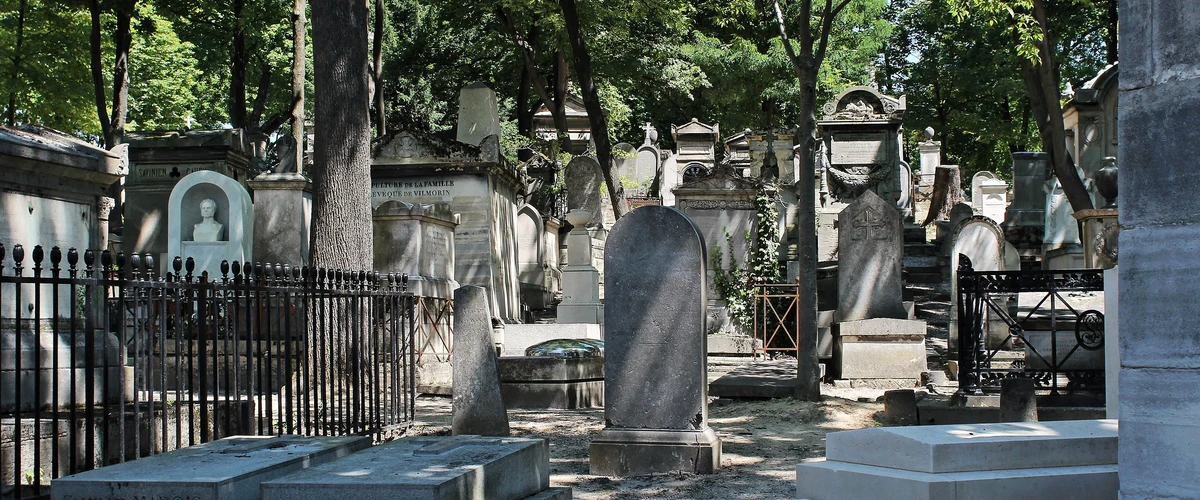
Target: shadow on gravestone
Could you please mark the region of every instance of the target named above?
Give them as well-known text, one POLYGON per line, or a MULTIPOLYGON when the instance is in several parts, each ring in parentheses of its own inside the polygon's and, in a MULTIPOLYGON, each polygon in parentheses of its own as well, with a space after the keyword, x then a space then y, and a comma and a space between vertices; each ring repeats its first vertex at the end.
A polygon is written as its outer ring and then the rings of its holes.
POLYGON ((463 286, 454 291, 455 315, 453 325, 453 340, 454 352, 452 362, 453 370, 452 435, 469 434, 488 436, 508 436, 510 432, 508 417, 501 395, 499 374, 492 335, 491 318, 486 289, 476 286, 463 286))
POLYGON ((585 227, 592 228, 601 227, 604 222, 602 208, 602 198, 601 189, 604 184, 600 165, 595 158, 584 156, 577 156, 568 163, 565 169, 566 201, 568 210, 581 209, 588 211, 592 217, 585 227))
POLYGON ((621 476, 680 471, 692 473, 712 473, 719 467, 721 443, 707 423, 706 311, 706 250, 700 230, 681 212, 670 207, 648 206, 632 211, 617 222, 609 236, 605 256, 606 303, 605 308, 605 429, 591 441, 589 456, 591 474, 621 476))

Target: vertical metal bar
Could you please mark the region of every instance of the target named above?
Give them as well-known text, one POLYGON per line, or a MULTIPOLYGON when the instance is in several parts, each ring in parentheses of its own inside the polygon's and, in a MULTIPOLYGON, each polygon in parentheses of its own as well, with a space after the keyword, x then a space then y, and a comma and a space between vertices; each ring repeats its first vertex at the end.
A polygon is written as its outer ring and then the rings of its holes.
POLYGON ((198 296, 199 302, 197 307, 199 319, 198 323, 199 329, 196 345, 197 352, 195 356, 199 358, 199 371, 197 375, 199 382, 199 399, 200 441, 204 443, 212 440, 209 430, 208 385, 208 359, 206 351, 206 343, 210 337, 209 332, 209 298, 208 293, 209 289, 208 274, 205 272, 201 274, 198 296))
POLYGON ((22 368, 21 341, 22 337, 21 312, 23 304, 22 295, 23 268, 21 264, 25 252, 20 244, 13 247, 15 285, 14 296, 14 324, 15 328, 14 371, 16 382, 14 389, 14 414, 13 441, 14 492, 17 498, 22 498, 21 472, 22 454, 22 409, 23 399, 21 378, 22 368))
POLYGON ((293 377, 292 366, 293 347, 294 337, 292 329, 292 308, 288 306, 292 304, 292 295, 290 291, 292 275, 290 266, 283 266, 283 278, 280 283, 281 290, 280 309, 283 320, 284 343, 285 351, 285 372, 284 386, 285 392, 284 399, 286 407, 285 413, 287 424, 287 434, 296 434, 296 425, 293 401, 293 387, 292 380, 300 380, 293 377))
MULTIPOLYGON (((175 435, 175 449, 183 448, 183 434, 182 407, 185 395, 182 372, 183 362, 181 357, 185 342, 184 338, 187 334, 183 315, 186 306, 190 311, 191 303, 191 293, 190 280, 185 280, 180 274, 182 264, 180 256, 175 256, 172 265, 175 272, 171 279, 175 285, 175 305, 172 312, 174 328, 173 342, 174 348, 171 356, 173 364, 175 394, 174 403, 175 435)), ((163 356, 164 369, 167 357, 163 356)))
MULTIPOLYGON (((64 317, 60 310, 59 290, 59 280, 61 276, 60 264, 62 255, 59 247, 55 246, 51 250, 51 282, 52 312, 50 316, 52 335, 52 344, 50 348, 50 353, 52 366, 50 407, 51 427, 51 468, 50 475, 51 479, 59 477, 60 461, 59 453, 60 445, 59 431, 62 407, 59 397, 59 369, 60 343, 59 318, 64 317)), ((67 316, 70 320, 74 319, 73 310, 67 316)))
MULTIPOLYGON (((70 304, 72 321, 69 325, 70 337, 69 348, 70 371, 69 380, 70 393, 69 424, 73 431, 78 420, 78 403, 77 399, 78 387, 77 373, 78 367, 77 347, 78 341, 76 323, 80 318, 74 318, 80 305, 77 298, 80 287, 77 264, 78 260, 78 251, 73 248, 68 251, 68 262, 69 266, 68 275, 70 279, 70 304)), ((69 443, 69 455, 67 473, 72 475, 78 471, 79 438, 74 431, 70 432, 68 437, 69 443)), ((2 265, 0 265, 0 273, 2 273, 2 265)), ((0 297, 0 303, 4 302, 0 297)))
POLYGON ((42 326, 41 320, 42 294, 42 263, 44 255, 44 249, 38 244, 33 251, 33 279, 34 307, 31 312, 33 323, 33 362, 34 366, 31 375, 34 393, 30 409, 33 419, 33 428, 30 434, 33 440, 33 467, 31 471, 32 479, 30 483, 34 486, 34 494, 39 494, 41 489, 41 476, 42 466, 41 455, 42 427, 41 423, 42 389, 40 379, 42 369, 41 360, 43 352, 41 340, 42 326))

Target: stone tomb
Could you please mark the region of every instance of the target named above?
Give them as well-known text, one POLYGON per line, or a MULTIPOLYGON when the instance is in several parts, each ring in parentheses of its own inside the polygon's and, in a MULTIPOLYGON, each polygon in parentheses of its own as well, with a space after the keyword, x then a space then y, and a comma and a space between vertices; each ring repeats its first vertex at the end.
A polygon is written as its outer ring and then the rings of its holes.
POLYGON ((989 171, 981 171, 972 176, 971 206, 975 214, 985 216, 999 223, 1003 221, 1007 207, 1007 198, 1008 184, 989 171))
POLYGON ((407 274, 409 278, 409 289, 418 296, 448 298, 459 285, 454 278, 455 262, 455 229, 458 223, 448 204, 415 204, 392 200, 384 203, 375 208, 373 215, 373 259, 375 270, 384 273, 407 274))
MULTIPOLYGON (((950 295, 948 349, 950 353, 958 353, 958 303, 957 284, 960 256, 964 255, 971 261, 974 271, 1005 271, 1012 262, 1006 262, 1007 248, 1003 230, 991 219, 980 216, 974 216, 960 222, 951 235, 950 266, 951 291, 950 295)), ((1008 336, 1008 326, 993 313, 987 312, 990 324, 987 328, 989 333, 988 342, 989 347, 994 348, 1008 336)))
POLYGON ((887 492, 886 498, 896 500, 979 500, 1002 499, 1044 500, 1117 498, 1117 420, 1077 420, 1039 423, 1013 423, 893 427, 834 432, 827 435, 826 458, 806 461, 797 466, 796 497, 814 500, 871 500, 881 498, 881 492, 887 492))
POLYGON ((565 168, 566 200, 568 210, 582 209, 589 213, 590 219, 583 225, 590 229, 602 228, 604 224, 602 209, 602 197, 601 190, 604 185, 600 164, 593 157, 577 156, 569 162, 565 168))
POLYGON ((702 234, 684 214, 670 207, 648 206, 636 209, 620 219, 611 232, 605 257, 606 279, 610 291, 606 302, 605 413, 606 427, 590 442, 590 473, 615 477, 682 471, 690 473, 712 473, 719 467, 721 444, 715 432, 707 425, 706 307, 706 250, 702 234))
POLYGON ((254 207, 249 194, 242 185, 232 178, 214 171, 202 170, 187 175, 175 185, 168 202, 168 255, 195 259, 195 275, 208 271, 210 281, 220 278, 220 265, 223 260, 245 262, 253 261, 254 207))
POLYGON ((172 499, 179 498, 191 500, 251 500, 260 498, 260 484, 306 468, 326 463, 370 447, 370 437, 234 436, 52 480, 51 497, 55 500, 73 500, 95 498, 110 500, 172 499))
POLYGON ((498 358, 501 385, 500 390, 506 408, 543 409, 549 408, 568 409, 602 407, 604 403, 604 357, 570 358, 543 356, 514 356, 498 358))
POLYGON ((604 321, 604 308, 600 294, 600 272, 593 266, 594 258, 593 240, 586 225, 592 218, 590 213, 582 209, 575 209, 567 214, 567 219, 574 226, 567 237, 567 261, 562 271, 562 282, 563 298, 557 309, 557 322, 561 324, 573 323, 594 324, 602 325, 604 321))
POLYGON ((1012 154, 1013 164, 1013 197, 1006 211, 1003 226, 1006 238, 1015 245, 1023 257, 1040 256, 1042 252, 1043 235, 1045 226, 1045 207, 1047 199, 1046 182, 1051 176, 1048 154, 1043 152, 1018 152, 1012 154))
POLYGON ((570 488, 549 488, 549 459, 548 442, 543 439, 515 438, 496 438, 463 435, 447 437, 410 437, 382 444, 338 460, 262 484, 262 500, 311 500, 336 498, 362 500, 440 500, 447 499, 494 500, 513 500, 533 497, 541 499, 570 499, 570 488))
POLYGON ((901 142, 902 119, 906 106, 905 97, 897 99, 882 94, 874 87, 856 86, 847 89, 823 106, 823 119, 818 121, 822 143, 819 157, 821 165, 825 166, 825 184, 821 192, 828 193, 836 201, 848 203, 865 191, 872 191, 894 207, 901 197, 899 168, 903 146, 901 142))

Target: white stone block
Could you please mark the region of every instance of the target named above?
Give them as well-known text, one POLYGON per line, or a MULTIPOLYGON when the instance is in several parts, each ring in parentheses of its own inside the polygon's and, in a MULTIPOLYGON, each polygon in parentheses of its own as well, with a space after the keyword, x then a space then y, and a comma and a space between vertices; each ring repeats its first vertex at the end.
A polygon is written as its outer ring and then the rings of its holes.
POLYGON ((935 474, 831 461, 812 461, 797 465, 797 497, 815 500, 990 500, 1013 500, 1116 499, 1118 490, 1117 465, 1103 465, 946 473, 935 474))

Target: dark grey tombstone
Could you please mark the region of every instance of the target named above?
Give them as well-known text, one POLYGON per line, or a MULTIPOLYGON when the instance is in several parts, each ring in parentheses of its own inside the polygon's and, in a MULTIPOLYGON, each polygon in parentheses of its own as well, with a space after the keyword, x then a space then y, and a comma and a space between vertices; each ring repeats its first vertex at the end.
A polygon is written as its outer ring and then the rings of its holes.
POLYGON ((454 291, 455 313, 453 323, 453 372, 452 435, 469 434, 488 436, 508 436, 510 432, 507 414, 501 395, 499 374, 492 335, 491 316, 486 289, 476 286, 462 286, 454 291))
POLYGON ((838 302, 837 321, 843 322, 879 318, 908 319, 902 300, 901 268, 903 236, 900 216, 894 205, 868 190, 840 213, 838 219, 839 229, 838 302))
POLYGON ((588 211, 592 216, 592 220, 585 225, 590 228, 600 227, 603 223, 603 211, 601 207, 602 199, 601 189, 604 184, 599 162, 594 158, 583 156, 577 156, 569 162, 565 169, 566 199, 568 210, 581 209, 588 211))
POLYGON ((1001 381, 1000 405, 1000 422, 1038 422, 1035 380, 1026 378, 1010 378, 1001 381))
POLYGON ((605 429, 590 443, 591 474, 622 476, 679 471, 709 474, 719 467, 721 445, 715 433, 707 424, 706 315, 706 248, 700 231, 683 213, 669 207, 649 206, 634 210, 617 222, 608 238, 605 255, 606 302, 605 307, 605 429))

